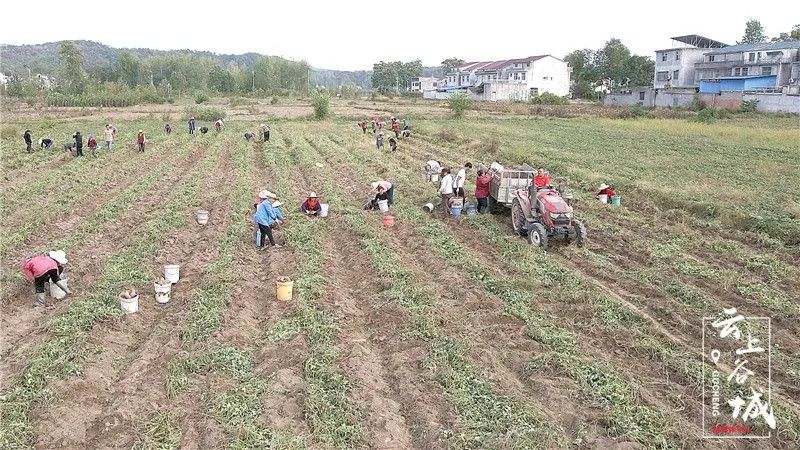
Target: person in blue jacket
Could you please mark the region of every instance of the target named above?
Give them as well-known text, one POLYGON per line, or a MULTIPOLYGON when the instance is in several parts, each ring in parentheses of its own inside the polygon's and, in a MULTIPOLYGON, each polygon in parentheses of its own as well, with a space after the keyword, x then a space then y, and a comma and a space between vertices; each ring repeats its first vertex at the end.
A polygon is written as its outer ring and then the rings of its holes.
POLYGON ((282 212, 277 208, 273 207, 271 200, 276 200, 277 196, 268 190, 264 190, 259 193, 261 201, 257 206, 253 219, 258 225, 261 236, 259 246, 261 249, 265 248, 265 237, 269 239, 270 247, 281 247, 275 243, 272 231, 273 226, 281 223, 284 219, 282 212))

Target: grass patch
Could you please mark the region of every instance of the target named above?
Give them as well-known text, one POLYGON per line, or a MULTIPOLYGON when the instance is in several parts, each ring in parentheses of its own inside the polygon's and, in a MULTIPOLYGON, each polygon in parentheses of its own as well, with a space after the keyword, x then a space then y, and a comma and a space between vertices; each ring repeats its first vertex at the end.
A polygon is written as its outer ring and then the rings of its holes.
POLYGON ((182 436, 182 432, 179 423, 173 414, 169 412, 158 412, 144 425, 143 440, 135 445, 133 449, 140 450, 169 450, 178 449, 182 436))
POLYGON ((665 283, 663 286, 664 291, 688 308, 696 310, 703 310, 709 308, 710 304, 707 298, 704 296, 694 287, 677 280, 672 280, 665 283))

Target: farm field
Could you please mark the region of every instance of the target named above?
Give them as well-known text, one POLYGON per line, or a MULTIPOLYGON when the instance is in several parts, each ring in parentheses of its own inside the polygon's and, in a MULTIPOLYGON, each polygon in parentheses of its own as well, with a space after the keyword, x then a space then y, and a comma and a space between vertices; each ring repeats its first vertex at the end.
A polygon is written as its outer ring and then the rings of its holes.
MULTIPOLYGON (((437 105, 338 102, 332 120, 311 121, 303 104, 287 105, 264 118, 249 112, 229 115, 224 132, 189 136, 179 110, 87 112, 37 119, 21 110, 5 118, 2 127, 2 288, 0 330, 0 448, 798 448, 800 442, 800 125, 796 118, 752 116, 705 124, 683 119, 616 119, 581 113, 569 118, 478 110, 456 121, 437 105), (421 205, 437 201, 436 187, 423 180, 422 167, 431 157, 457 169, 465 162, 543 165, 574 190, 577 216, 587 225, 589 240, 583 247, 555 243, 545 252, 512 232, 508 210, 457 220, 424 213, 421 205), (718 317, 732 305, 745 316, 771 317, 771 400, 778 425, 768 440, 703 439, 703 379, 702 317, 718 317), (32 308, 33 286, 24 280, 19 267, 26 257, 51 249, 66 250, 72 295, 45 308, 32 308), (286 205, 287 222, 275 232, 283 247, 262 252, 253 246, 253 225, 246 220, 259 190, 273 190, 286 205), (411 118, 414 136, 401 140, 397 153, 376 152, 372 133, 362 134, 355 122, 366 115, 393 112, 411 118), (120 128, 114 150, 76 160, 58 148, 76 130, 97 135, 108 120, 120 128), (362 211, 371 183, 382 176, 395 184, 394 227, 384 227, 380 213, 362 211), (170 263, 182 264, 168 304, 155 303, 151 284, 170 263), (316 191, 332 211, 326 219, 305 219, 297 208, 308 191, 316 191), (56 138, 55 150, 25 154, 20 140, 24 129, 56 138), (141 292, 139 313, 122 315, 116 295, 130 286, 141 292), (622 192, 622 207, 598 204, 592 195, 602 181, 622 192), (274 281, 281 275, 294 279, 294 300, 277 302, 274 281), (268 119, 271 141, 247 143, 242 135, 268 119), (146 153, 133 151, 137 129, 149 135, 146 153), (210 222, 202 227, 193 220, 195 210, 209 210, 210 222), (166 137, 160 115, 169 116, 175 131, 166 137)), ((751 369, 765 373, 769 368, 759 360, 751 369)), ((466 187, 474 192, 474 170, 466 187)))

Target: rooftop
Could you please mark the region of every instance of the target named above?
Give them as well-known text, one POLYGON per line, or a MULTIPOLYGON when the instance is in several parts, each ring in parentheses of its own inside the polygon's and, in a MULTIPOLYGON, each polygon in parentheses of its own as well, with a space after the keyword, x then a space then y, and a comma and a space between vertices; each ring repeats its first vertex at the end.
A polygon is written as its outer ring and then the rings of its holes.
POLYGON ((701 48, 719 48, 726 47, 729 45, 706 37, 695 34, 691 34, 689 35, 673 37, 671 39, 694 47, 701 48))
POLYGON ((708 52, 708 54, 716 54, 733 53, 755 51, 790 49, 796 49, 800 48, 800 40, 792 40, 794 41, 770 42, 750 44, 740 44, 729 46, 722 48, 715 48, 708 52))
POLYGON ((479 70, 483 71, 488 70, 497 70, 514 63, 527 62, 532 62, 549 56, 554 57, 551 55, 538 55, 534 56, 530 56, 521 58, 502 60, 475 62, 468 62, 456 68, 460 71, 474 71, 479 70))

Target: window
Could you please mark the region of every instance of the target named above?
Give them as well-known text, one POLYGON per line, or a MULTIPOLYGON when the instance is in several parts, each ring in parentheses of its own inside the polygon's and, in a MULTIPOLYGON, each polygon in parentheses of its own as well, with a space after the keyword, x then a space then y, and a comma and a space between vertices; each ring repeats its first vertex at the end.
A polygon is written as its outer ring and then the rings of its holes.
POLYGON ((673 70, 673 75, 672 79, 674 80, 677 80, 679 76, 679 70, 675 70, 674 72, 673 70))
POLYGON ((741 69, 739 68, 735 68, 734 71, 734 76, 740 76, 741 74, 741 69))
POLYGON ((646 92, 642 91, 640 92, 639 93, 639 100, 641 101, 645 100, 645 93, 646 92))
POLYGON ((767 76, 772 75, 772 67, 761 67, 761 75, 763 76, 767 76))
POLYGON ((748 69, 749 68, 745 67, 741 69, 741 72, 742 76, 747 76, 748 74, 748 69))
POLYGON ((526 80, 526 74, 524 71, 521 75, 521 79, 524 80, 526 80))
POLYGON ((676 51, 675 54, 675 59, 676 61, 680 60, 680 51, 676 51))
POLYGON ((661 55, 661 61, 667 61, 667 52, 662 52, 661 55))
POLYGON ((708 55, 708 62, 714 62, 715 60, 715 55, 708 55))
POLYGON ((751 62, 755 61, 756 57, 756 53, 749 53, 748 57, 748 61, 751 62))
POLYGON ((667 81, 669 76, 669 72, 665 71, 661 71, 663 72, 657 72, 656 76, 656 80, 659 81, 667 81))

